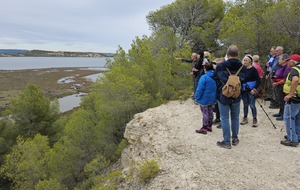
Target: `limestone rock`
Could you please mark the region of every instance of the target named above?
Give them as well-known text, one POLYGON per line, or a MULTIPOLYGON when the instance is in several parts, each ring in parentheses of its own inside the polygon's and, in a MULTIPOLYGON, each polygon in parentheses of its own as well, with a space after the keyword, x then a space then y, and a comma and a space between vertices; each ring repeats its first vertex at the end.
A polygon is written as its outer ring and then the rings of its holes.
MULTIPOLYGON (((166 190, 185 189, 189 190, 210 189, 300 189, 299 170, 300 172, 300 148, 283 147, 279 142, 285 133, 280 131, 280 127, 276 131, 270 124, 270 122, 259 106, 257 106, 259 123, 258 128, 252 128, 251 124, 240 127, 240 144, 229 150, 220 148, 216 146, 216 142, 222 140, 222 130, 213 126, 213 132, 205 135, 195 133, 195 130, 201 127, 202 119, 202 115, 198 106, 194 104, 190 99, 184 102, 173 101, 155 108, 149 109, 142 113, 136 114, 133 119, 127 125, 124 135, 130 145, 123 151, 121 160, 123 169, 123 174, 126 179, 124 183, 120 184, 119 189, 142 190, 166 190), (141 184, 139 180, 139 164, 152 159, 156 160, 159 165, 161 170, 157 176, 147 184, 141 184)), ((277 110, 269 110, 266 105, 265 109, 270 114, 275 113, 277 110)), ((277 126, 282 126, 283 124, 274 120, 277 126)), ((243 114, 241 110, 240 115, 242 119, 243 114)))

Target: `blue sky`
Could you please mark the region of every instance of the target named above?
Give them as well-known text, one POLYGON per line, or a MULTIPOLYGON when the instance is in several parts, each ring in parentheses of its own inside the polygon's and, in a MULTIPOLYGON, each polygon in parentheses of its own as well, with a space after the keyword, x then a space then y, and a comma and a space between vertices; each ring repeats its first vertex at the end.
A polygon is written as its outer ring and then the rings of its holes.
POLYGON ((145 19, 147 14, 175 1, 175 0, 85 0, 16 0, 0 0, 1 4, 0 9, 0 49, 36 49, 51 50, 82 51, 105 52, 116 52, 118 45, 128 51, 132 42, 136 36, 148 35, 152 34, 145 19))

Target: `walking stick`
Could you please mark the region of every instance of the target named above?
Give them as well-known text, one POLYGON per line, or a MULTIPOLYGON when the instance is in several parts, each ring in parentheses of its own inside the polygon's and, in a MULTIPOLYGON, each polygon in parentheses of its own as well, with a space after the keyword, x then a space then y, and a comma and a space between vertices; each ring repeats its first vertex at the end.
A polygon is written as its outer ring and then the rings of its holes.
POLYGON ((265 110, 262 105, 259 101, 258 99, 257 101, 258 103, 268 118, 272 124, 275 130, 276 129, 277 129, 275 125, 265 110))

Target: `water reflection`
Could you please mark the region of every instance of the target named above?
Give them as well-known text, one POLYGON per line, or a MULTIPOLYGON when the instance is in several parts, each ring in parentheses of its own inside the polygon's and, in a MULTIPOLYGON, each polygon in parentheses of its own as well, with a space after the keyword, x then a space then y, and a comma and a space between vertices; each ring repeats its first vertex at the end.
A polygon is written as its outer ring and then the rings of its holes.
POLYGON ((69 111, 75 108, 80 106, 81 98, 82 96, 86 94, 87 93, 78 93, 80 94, 75 94, 63 97, 64 98, 59 98, 58 101, 60 105, 60 112, 64 112, 69 111))
MULTIPOLYGON (((69 111, 75 108, 80 106, 81 98, 81 96, 85 95, 87 93, 78 93, 80 94, 75 94, 61 98, 58 99, 58 101, 60 105, 60 110, 62 113, 68 111, 69 111)), ((104 75, 102 71, 101 73, 98 73, 91 75, 86 76, 84 77, 93 82, 94 82, 98 79, 97 78, 104 75)), ((69 83, 70 79, 71 81, 73 77, 66 77, 59 80, 58 83, 69 83)), ((75 84, 73 88, 76 89, 77 86, 81 84, 75 84)))
POLYGON ((104 75, 103 73, 96 73, 98 74, 89 75, 84 77, 93 82, 96 82, 97 78, 104 75))
POLYGON ((73 76, 68 77, 62 78, 57 81, 58 84, 62 84, 74 82, 76 81, 72 79, 76 78, 73 76))

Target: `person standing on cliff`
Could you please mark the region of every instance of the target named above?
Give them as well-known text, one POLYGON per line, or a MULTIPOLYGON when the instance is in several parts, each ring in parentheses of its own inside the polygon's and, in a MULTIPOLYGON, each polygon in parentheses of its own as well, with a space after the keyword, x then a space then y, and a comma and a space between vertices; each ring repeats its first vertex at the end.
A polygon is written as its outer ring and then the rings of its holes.
POLYGON ((228 60, 217 65, 214 75, 214 77, 217 83, 217 91, 216 95, 218 102, 219 109, 221 118, 221 122, 223 135, 223 141, 218 141, 217 144, 218 146, 223 148, 230 149, 231 147, 231 137, 232 139, 232 145, 236 146, 239 142, 238 134, 239 132, 239 122, 240 106, 241 98, 240 94, 237 98, 227 97, 222 94, 222 88, 226 83, 229 77, 230 73, 233 74, 237 73, 239 69, 240 71, 238 74, 241 83, 243 85, 246 73, 246 68, 237 57, 238 57, 238 47, 235 45, 230 45, 227 51, 228 60), (231 120, 231 126, 229 120, 229 116, 231 120), (230 72, 229 74, 228 69, 230 72))
MULTIPOLYGON (((214 106, 214 111, 216 114, 215 121, 214 119, 213 124, 217 124, 217 126, 216 127, 220 129, 221 127, 221 123, 220 125, 221 120, 220 118, 220 114, 217 101, 216 102, 214 106)), ((225 61, 225 59, 223 58, 217 58, 213 61, 212 62, 214 69, 215 70, 217 65, 225 61)))
MULTIPOLYGON (((203 75, 203 68, 202 64, 204 60, 204 52, 202 51, 200 51, 199 54, 195 53, 192 53, 191 58, 192 59, 180 58, 176 58, 176 60, 180 60, 184 62, 191 63, 192 63, 192 70, 190 74, 193 75, 193 91, 195 95, 195 92, 197 88, 199 79, 200 79, 201 75, 203 75)), ((194 96, 193 94, 192 98, 194 98, 194 96)))
POLYGON ((196 133, 207 134, 207 132, 212 132, 213 114, 213 105, 216 101, 216 83, 214 79, 211 77, 213 77, 214 69, 212 64, 208 62, 204 63, 204 70, 205 74, 200 78, 197 89, 194 96, 195 100, 199 105, 200 103, 200 108, 203 115, 202 125, 202 129, 196 130, 196 133))
POLYGON ((282 145, 295 147, 299 145, 300 135, 300 55, 298 54, 292 54, 287 60, 288 67, 291 68, 291 69, 285 81, 285 83, 283 89, 286 96, 284 97, 284 101, 286 102, 284 110, 284 122, 286 127, 287 137, 286 135, 286 140, 281 141, 282 145))

